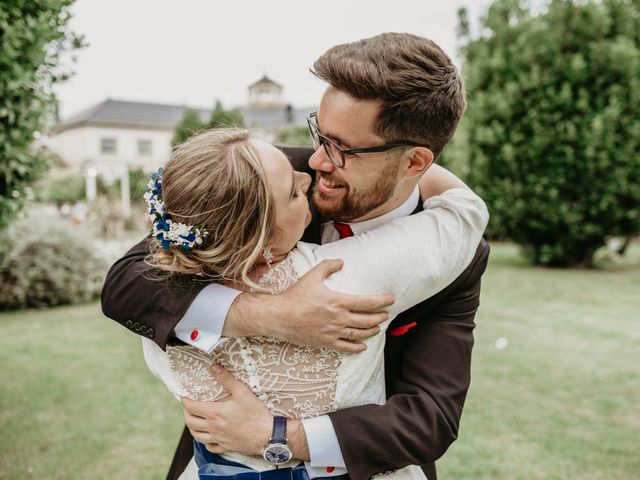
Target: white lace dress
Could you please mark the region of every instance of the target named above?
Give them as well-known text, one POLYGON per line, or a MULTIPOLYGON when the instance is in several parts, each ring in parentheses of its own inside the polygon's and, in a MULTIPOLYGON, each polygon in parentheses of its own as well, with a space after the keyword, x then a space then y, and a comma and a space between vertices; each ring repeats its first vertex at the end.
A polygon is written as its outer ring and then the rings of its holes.
MULTIPOLYGON (((425 201, 423 212, 389 222, 363 234, 321 246, 302 242, 260 282, 274 294, 283 292, 315 265, 324 259, 339 258, 344 260, 344 267, 324 282, 333 290, 355 294, 375 294, 386 292, 394 294, 397 301, 388 309, 391 318, 381 325, 382 333, 367 340, 367 350, 357 354, 346 354, 331 349, 303 347, 269 337, 230 338, 219 343, 210 355, 190 346, 168 347, 165 353, 150 339, 142 338, 145 359, 151 371, 159 377, 176 397, 185 396, 197 400, 216 401, 228 394, 210 375, 209 368, 213 363, 221 364, 263 400, 272 413, 293 418, 306 418, 321 415, 336 410, 369 403, 381 404, 385 402, 384 367, 385 330, 396 315, 440 291, 462 273, 472 260, 488 219, 486 207, 480 198, 466 189, 453 189, 425 201)), ((272 465, 259 458, 227 453, 228 459, 245 464, 259 471, 273 469, 272 465)), ((383 475, 392 479, 425 479, 420 467, 410 466, 383 475)))

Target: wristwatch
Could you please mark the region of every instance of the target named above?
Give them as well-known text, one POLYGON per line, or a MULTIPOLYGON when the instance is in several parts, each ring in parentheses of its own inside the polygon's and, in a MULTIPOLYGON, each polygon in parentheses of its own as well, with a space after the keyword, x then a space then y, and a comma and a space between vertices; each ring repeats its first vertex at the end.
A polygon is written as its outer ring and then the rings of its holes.
POLYGON ((282 416, 275 416, 274 418, 272 435, 268 444, 263 451, 263 458, 267 461, 277 466, 287 463, 293 456, 291 451, 287 445, 286 428, 287 422, 287 418, 282 416))

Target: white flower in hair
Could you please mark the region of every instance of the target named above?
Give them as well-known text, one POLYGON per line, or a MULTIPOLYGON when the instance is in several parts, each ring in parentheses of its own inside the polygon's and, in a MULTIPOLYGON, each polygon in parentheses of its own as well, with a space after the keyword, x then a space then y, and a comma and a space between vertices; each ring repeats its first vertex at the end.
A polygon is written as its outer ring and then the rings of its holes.
POLYGON ((153 223, 152 235, 161 242, 161 246, 167 251, 171 245, 177 245, 187 251, 193 249, 194 246, 202 244, 204 238, 208 233, 206 230, 196 227, 173 221, 168 216, 161 199, 162 189, 162 169, 157 170, 159 171, 152 174, 148 183, 146 192, 144 196, 148 206, 148 211, 150 218, 153 223))

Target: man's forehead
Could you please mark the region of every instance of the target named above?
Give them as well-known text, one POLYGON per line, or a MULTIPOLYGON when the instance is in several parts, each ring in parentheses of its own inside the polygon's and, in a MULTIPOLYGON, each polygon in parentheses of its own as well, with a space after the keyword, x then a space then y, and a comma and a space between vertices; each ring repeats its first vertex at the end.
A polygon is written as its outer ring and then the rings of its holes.
POLYGON ((323 96, 316 118, 318 126, 323 135, 339 143, 346 148, 353 148, 366 146, 377 143, 382 139, 374 133, 375 124, 382 102, 377 100, 368 100, 358 99, 345 92, 335 89, 328 89, 323 96))

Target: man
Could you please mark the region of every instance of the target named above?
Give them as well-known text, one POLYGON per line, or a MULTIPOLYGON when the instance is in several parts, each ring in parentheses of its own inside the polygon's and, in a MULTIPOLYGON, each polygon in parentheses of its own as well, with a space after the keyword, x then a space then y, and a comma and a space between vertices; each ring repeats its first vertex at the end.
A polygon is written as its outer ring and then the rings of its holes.
MULTIPOLYGON (((323 243, 365 231, 393 218, 420 210, 417 191, 400 187, 397 174, 400 158, 408 158, 417 165, 429 166, 452 137, 466 105, 462 80, 448 56, 434 42, 408 34, 385 34, 332 48, 315 62, 313 73, 329 84, 317 113, 308 119, 316 146, 315 153, 304 149, 287 149, 296 168, 316 171, 312 199, 317 214, 302 240, 323 243)), ((312 478, 345 474, 358 480, 408 465, 422 465, 429 480, 436 479, 434 463, 457 437, 459 421, 470 379, 470 364, 475 313, 479 302, 480 278, 486 266, 489 248, 482 242, 471 265, 448 288, 397 317, 389 327, 385 352, 387 404, 351 408, 301 422, 290 421, 288 433, 301 460, 306 460, 312 478)), ((331 347, 354 353, 364 349, 363 340, 377 333, 377 324, 385 319, 377 310, 393 301, 385 296, 361 298, 329 292, 320 281, 340 266, 335 263, 320 264, 284 294, 274 297, 239 293, 221 286, 185 282, 185 289, 173 292, 145 279, 141 268, 147 247, 143 241, 112 267, 103 292, 103 311, 137 333, 153 338, 162 348, 174 336, 205 351, 211 351, 221 336, 270 335, 303 345, 331 347)), ((240 451, 249 443, 268 442, 262 429, 256 432, 251 406, 260 401, 225 372, 217 370, 212 373, 232 394, 229 401, 206 404, 184 400, 185 418, 193 437, 215 452, 240 451)), ((173 478, 180 474, 192 452, 190 433, 185 430, 169 476, 173 478)), ((420 183, 423 196, 429 196, 429 171, 420 183)))

